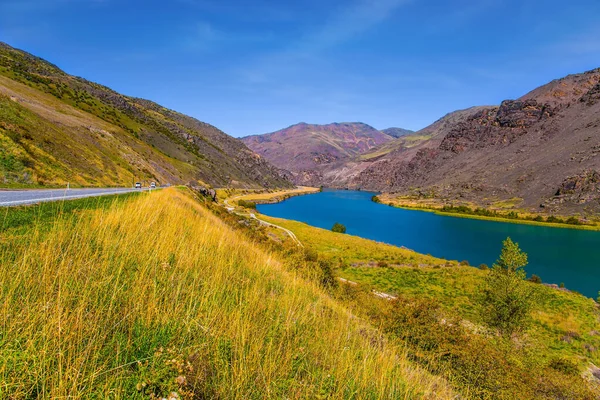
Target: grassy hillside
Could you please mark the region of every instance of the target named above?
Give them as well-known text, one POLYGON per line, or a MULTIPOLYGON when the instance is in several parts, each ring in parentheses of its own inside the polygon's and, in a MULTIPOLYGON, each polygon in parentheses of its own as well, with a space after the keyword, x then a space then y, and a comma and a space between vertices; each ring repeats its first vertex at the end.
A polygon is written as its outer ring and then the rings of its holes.
POLYGON ((341 301, 332 299, 322 288, 292 271, 304 261, 265 249, 219 219, 193 198, 189 190, 172 188, 148 194, 120 198, 115 202, 85 200, 78 209, 69 203, 7 209, 0 244, 0 302, 2 321, 0 340, 0 398, 147 398, 177 392, 181 398, 338 398, 377 399, 429 397, 437 399, 454 398, 445 382, 408 363, 400 346, 388 340, 365 320, 355 317, 341 301), (35 222, 17 215, 39 215, 35 222))
POLYGON ((589 399, 596 398, 600 392, 600 371, 595 366, 600 365, 600 309, 595 301, 578 294, 559 290, 534 283, 527 283, 534 291, 539 300, 532 314, 532 326, 522 335, 515 336, 508 343, 486 330, 481 319, 479 298, 488 271, 423 255, 404 249, 352 236, 312 227, 303 223, 260 215, 261 218, 293 231, 308 250, 329 261, 337 277, 351 282, 341 285, 342 298, 354 305, 355 312, 370 318, 392 337, 398 337, 407 347, 409 357, 433 372, 446 376, 466 398, 490 398, 589 399), (399 298, 393 301, 374 300, 372 290, 399 298), (443 321, 451 321, 450 327, 443 321))
POLYGON ((290 182, 273 167, 238 140, 227 135, 214 127, 146 100, 124 96, 105 87, 67 74, 52 64, 0 42, 0 187, 31 186, 58 186, 68 182, 82 186, 130 185, 137 180, 176 184, 198 180, 215 186, 254 187, 291 187, 290 182))

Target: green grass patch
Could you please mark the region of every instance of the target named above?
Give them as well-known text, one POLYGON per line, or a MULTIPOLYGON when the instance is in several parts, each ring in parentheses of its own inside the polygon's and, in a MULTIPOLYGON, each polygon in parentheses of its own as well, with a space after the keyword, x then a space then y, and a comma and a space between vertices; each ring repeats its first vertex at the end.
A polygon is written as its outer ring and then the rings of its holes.
POLYGON ((0 233, 7 233, 9 230, 12 234, 19 233, 27 233, 33 225, 39 228, 49 227, 56 218, 63 218, 86 210, 107 209, 126 202, 141 195, 143 193, 134 192, 127 193, 61 201, 45 202, 37 204, 11 207, 4 207, 0 208, 0 233))

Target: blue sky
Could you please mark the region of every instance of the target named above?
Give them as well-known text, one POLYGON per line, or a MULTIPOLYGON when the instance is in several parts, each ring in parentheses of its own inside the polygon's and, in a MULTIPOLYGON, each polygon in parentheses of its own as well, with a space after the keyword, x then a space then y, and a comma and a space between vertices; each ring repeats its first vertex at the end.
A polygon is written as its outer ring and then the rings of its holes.
POLYGON ((214 125, 234 136, 271 132, 301 121, 312 123, 362 121, 380 129, 395 126, 418 130, 451 111, 475 105, 496 104, 505 99, 518 97, 537 86, 565 75, 600 67, 600 2, 596 0, 310 0, 298 2, 275 0, 234 1, 220 0, 0 0, 0 40, 49 60, 68 72, 103 84, 125 94, 146 98, 214 125))

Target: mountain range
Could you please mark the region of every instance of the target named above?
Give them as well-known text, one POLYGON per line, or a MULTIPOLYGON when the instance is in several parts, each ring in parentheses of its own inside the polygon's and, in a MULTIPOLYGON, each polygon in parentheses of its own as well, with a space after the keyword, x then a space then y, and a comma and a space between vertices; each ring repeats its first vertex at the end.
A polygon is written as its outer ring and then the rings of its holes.
POLYGON ((276 166, 289 171, 296 180, 301 180, 300 176, 307 171, 327 165, 334 164, 367 153, 380 146, 412 132, 399 128, 391 128, 381 131, 376 129, 369 125, 358 122, 350 123, 334 123, 323 125, 300 123, 272 133, 243 137, 242 141, 251 149, 268 160, 276 166))
MULTIPOLYGON (((475 107, 450 113, 422 130, 404 135, 396 139, 382 141, 372 140, 373 145, 358 154, 326 158, 324 162, 298 165, 304 168, 292 175, 297 184, 359 189, 386 192, 414 198, 436 198, 446 203, 468 202, 486 206, 508 201, 520 208, 538 212, 558 212, 566 214, 591 214, 600 212, 600 68, 555 80, 530 92, 518 99, 503 101, 500 105, 475 107)), ((277 141, 279 155, 295 149, 307 149, 303 134, 295 138, 277 141)), ((255 146, 245 139, 248 145, 276 165, 284 161, 282 157, 273 157, 271 152, 255 146)), ((319 137, 311 136, 310 149, 319 148, 319 137)), ((259 144, 263 138, 259 136, 251 139, 259 144)))
POLYGON ((240 141, 226 134, 213 126, 146 100, 122 95, 106 87, 66 73, 51 63, 0 42, 0 184, 9 187, 56 186, 68 183, 79 186, 130 186, 136 181, 155 181, 161 184, 175 184, 201 182, 215 186, 252 187, 291 187, 291 183, 280 171, 248 148, 240 141))

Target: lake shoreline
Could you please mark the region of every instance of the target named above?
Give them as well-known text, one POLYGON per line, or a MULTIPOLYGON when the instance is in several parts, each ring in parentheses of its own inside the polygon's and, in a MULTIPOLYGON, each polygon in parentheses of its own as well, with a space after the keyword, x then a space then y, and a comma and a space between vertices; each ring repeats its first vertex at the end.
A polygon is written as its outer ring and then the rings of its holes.
POLYGON ((447 260, 466 261, 473 266, 482 264, 491 265, 497 256, 496 248, 507 236, 517 240, 532 257, 527 273, 541 276, 545 283, 565 284, 570 290, 582 293, 589 298, 596 298, 598 290, 593 283, 592 265, 599 257, 589 253, 597 239, 598 230, 579 225, 570 225, 452 213, 413 207, 381 207, 372 200, 373 192, 336 190, 325 190, 312 196, 302 196, 280 204, 264 205, 258 210, 261 214, 290 221, 300 221, 313 227, 329 230, 336 221, 347 226, 351 235, 398 247, 408 248, 421 255, 432 255, 437 258, 447 260), (505 224, 481 225, 467 220, 478 220, 482 222, 505 222, 505 224), (426 212, 409 214, 392 212, 395 209, 426 212), (565 264, 569 267, 577 278, 565 273, 565 264), (536 231, 545 228, 570 228, 536 231), (434 219, 447 216, 453 218, 434 219), (569 244, 571 239, 578 241, 569 244))
POLYGON ((235 200, 239 201, 240 200, 248 201, 257 204, 274 204, 282 202, 292 197, 313 194, 318 193, 322 190, 319 188, 299 186, 296 188, 291 190, 287 190, 269 193, 268 192, 248 194, 236 197, 235 200))
POLYGON ((441 211, 433 208, 426 208, 395 205, 391 207, 416 211, 431 212, 438 215, 469 219, 484 220, 494 222, 498 222, 546 227, 564 229, 569 229, 593 231, 600 231, 600 226, 596 225, 595 226, 589 225, 579 225, 560 223, 552 223, 535 221, 523 219, 516 219, 497 217, 493 217, 476 215, 441 211))
MULTIPOLYGON (((418 264, 418 268, 432 269, 447 268, 454 269, 481 270, 480 266, 464 264, 458 260, 454 260, 423 253, 406 247, 361 236, 345 233, 344 237, 354 240, 359 240, 365 243, 372 243, 377 246, 390 247, 395 248, 399 251, 410 253, 429 261, 425 264, 418 264)), ((317 236, 321 232, 330 232, 330 230, 292 219, 271 216, 267 214, 261 213, 262 217, 268 221, 283 226, 301 236, 299 227, 305 227, 301 230, 312 230, 315 234, 310 236, 317 236)), ((597 302, 595 297, 583 294, 577 291, 562 287, 556 283, 543 281, 538 283, 551 289, 575 295, 579 295, 597 302)), ((386 268, 415 269, 415 265, 388 265, 386 268)), ((353 268, 366 267, 360 265, 351 265, 347 268, 353 268)), ((375 264, 366 266, 372 268, 382 268, 375 264)), ((430 212, 432 211, 408 209, 412 211, 423 211, 430 212)), ((315 247, 313 243, 311 247, 315 247)))
MULTIPOLYGON (((600 225, 591 225, 583 223, 578 225, 565 223, 537 221, 523 218, 512 218, 497 216, 489 216, 465 213, 446 211, 441 210, 441 207, 424 205, 415 205, 399 202, 386 202, 382 201, 377 197, 378 201, 374 200, 373 201, 380 204, 402 209, 418 211, 431 212, 437 215, 480 220, 518 224, 538 226, 565 229, 571 229, 591 231, 600 231, 600 225)), ((488 210, 492 212, 497 210, 488 210)))

